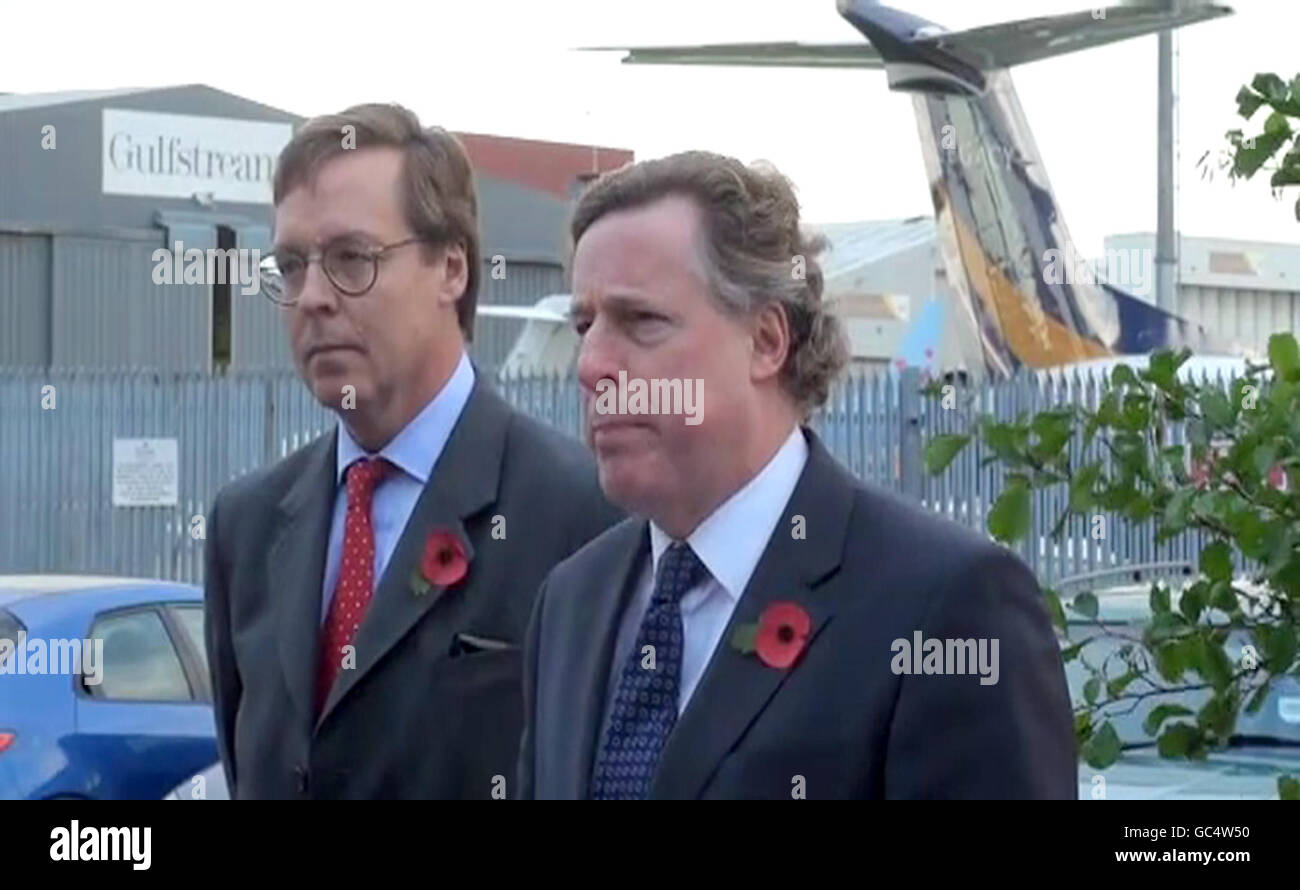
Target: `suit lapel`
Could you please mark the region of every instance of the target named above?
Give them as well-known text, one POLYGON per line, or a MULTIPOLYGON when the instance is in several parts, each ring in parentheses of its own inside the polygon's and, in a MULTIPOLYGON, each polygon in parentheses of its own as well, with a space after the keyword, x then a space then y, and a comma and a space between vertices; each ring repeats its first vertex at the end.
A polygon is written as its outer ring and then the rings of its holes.
POLYGON ((587 798, 611 672, 613 655, 621 620, 650 550, 647 520, 636 519, 617 530, 621 539, 611 544, 610 551, 619 555, 607 571, 600 572, 605 582, 594 598, 593 608, 573 616, 586 625, 572 628, 566 635, 569 644, 552 649, 574 663, 571 670, 566 666, 558 675, 576 677, 573 694, 562 697, 563 709, 550 725, 565 736, 553 741, 564 753, 560 797, 583 799, 587 798))
POLYGON ((757 622, 764 609, 774 601, 793 601, 802 607, 813 621, 806 649, 815 645, 819 633, 833 615, 830 601, 818 591, 819 583, 837 569, 841 560, 853 503, 853 479, 837 465, 811 430, 805 430, 810 452, 799 481, 697 687, 666 744, 652 791, 654 798, 697 798, 714 771, 800 662, 786 671, 768 667, 754 653, 743 654, 732 649, 731 638, 738 625, 757 622), (806 539, 793 538, 791 517, 798 515, 806 519, 806 539))
POLYGON ((336 463, 337 435, 332 432, 322 436, 309 447, 305 469, 278 505, 282 520, 268 550, 268 589, 276 604, 280 660, 290 694, 306 726, 310 726, 313 709, 316 668, 319 648, 321 597, 326 552, 335 500, 337 478, 336 463))
POLYGON ((444 598, 462 594, 475 583, 474 552, 462 522, 496 501, 511 409, 478 374, 469 398, 417 502, 388 563, 355 640, 356 668, 339 672, 316 726, 325 720, 340 701, 426 613, 444 598), (470 563, 466 577, 451 588, 435 587, 418 596, 411 589, 411 576, 418 569, 428 533, 436 530, 452 532, 464 543, 470 563))

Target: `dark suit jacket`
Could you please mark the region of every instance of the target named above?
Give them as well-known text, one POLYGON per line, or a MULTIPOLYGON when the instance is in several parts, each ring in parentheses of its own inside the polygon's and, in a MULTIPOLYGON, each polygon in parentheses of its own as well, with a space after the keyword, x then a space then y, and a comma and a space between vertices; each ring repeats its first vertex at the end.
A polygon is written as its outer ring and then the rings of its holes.
MULTIPOLYGON (((1075 798, 1076 747, 1062 663, 1047 609, 1033 575, 1010 551, 883 490, 856 481, 806 429, 811 454, 793 494, 691 699, 667 741, 651 794, 657 798, 791 798, 801 775, 808 798, 1075 798), (1000 677, 995 685, 980 685, 978 675, 895 675, 893 640, 913 641, 916 630, 928 638, 999 639, 1000 677), (768 602, 794 600, 812 617, 811 640, 791 670, 777 670, 731 647, 734 626, 756 621, 768 602), (796 514, 806 519, 806 539, 791 535, 796 514)), ((618 623, 649 553, 647 521, 630 518, 595 539, 552 571, 538 597, 525 651, 525 731, 520 753, 519 782, 524 798, 586 798, 600 728, 618 623)))
POLYGON ((206 575, 206 634, 220 751, 234 795, 243 798, 489 798, 495 787, 509 796, 522 726, 521 647, 535 594, 548 569, 619 518, 603 499, 587 449, 512 409, 480 376, 389 560, 355 641, 357 667, 341 672, 318 721, 313 715, 324 564, 336 490, 336 434, 332 431, 271 467, 239 479, 219 492, 209 518, 206 575), (460 583, 416 596, 409 587, 429 531, 453 529, 473 548, 468 573, 460 583), (505 538, 493 537, 495 515, 505 518, 505 538))

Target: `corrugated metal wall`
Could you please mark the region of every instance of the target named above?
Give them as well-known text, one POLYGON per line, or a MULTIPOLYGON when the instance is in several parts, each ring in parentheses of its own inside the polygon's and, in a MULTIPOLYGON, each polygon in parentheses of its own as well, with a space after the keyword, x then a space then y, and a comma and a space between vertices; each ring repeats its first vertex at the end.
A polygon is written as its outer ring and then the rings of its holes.
MULTIPOLYGON (((512 262, 493 264, 490 256, 485 255, 479 293, 479 305, 499 305, 530 306, 546 295, 568 292, 564 269, 556 263, 512 262), (497 272, 498 277, 493 277, 494 268, 501 270, 497 272)), ((474 337, 470 351, 471 355, 487 373, 495 373, 506 357, 522 329, 524 322, 518 320, 480 317, 476 320, 474 337)))
MULTIPOLYGON (((172 225, 154 238, 0 232, 0 366, 26 366, 140 368, 174 371, 209 371, 211 363, 211 284, 155 284, 153 251, 180 241, 184 250, 216 248, 216 230, 211 225, 172 225)), ((246 295, 235 285, 231 295, 231 369, 244 370, 294 367, 280 310, 260 294, 246 295)), ((479 305, 532 305, 543 296, 566 291, 565 271, 557 262, 492 262, 490 254, 483 259, 479 305)), ((479 318, 470 354, 488 374, 494 373, 509 352, 524 324, 512 319, 479 318)), ((269 251, 270 231, 260 226, 237 227, 237 247, 269 251)))
MULTIPOLYGON (((293 365, 281 309, 260 293, 245 296, 237 286, 231 293, 231 368, 239 370, 269 368, 292 369, 293 365)), ((271 252, 271 236, 269 228, 262 226, 243 226, 236 229, 237 244, 239 248, 259 251, 259 258, 263 258, 271 252)))
MULTIPOLYGON (((210 356, 209 309, 210 289, 207 285, 154 284, 152 253, 161 246, 161 239, 150 241, 55 235, 53 241, 52 324, 52 364, 59 367, 126 366, 164 370, 208 370, 210 356)), ((215 246, 192 243, 187 238, 185 248, 215 246)))
POLYGON ((40 367, 49 364, 50 336, 50 305, 51 239, 49 235, 0 232, 0 363, 22 366, 40 367))
POLYGON ((1179 286, 1178 313, 1197 322, 1229 345, 1236 344, 1255 350, 1259 356, 1266 356, 1268 340, 1273 333, 1284 331, 1300 332, 1300 291, 1286 291, 1232 289, 1183 283, 1179 286))
MULTIPOLYGON (((0 572, 102 572, 201 581, 203 542, 191 534, 195 517, 205 515, 219 489, 230 480, 283 457, 332 427, 336 420, 290 372, 212 376, 190 374, 30 372, 0 369, 0 508, 0 572), (112 440, 140 436, 178 439, 178 501, 175 506, 125 507, 112 505, 112 440), (52 410, 42 405, 42 386, 53 385, 56 401, 52 410)), ((989 510, 1005 484, 1006 467, 986 461, 988 446, 977 439, 938 476, 915 476, 909 484, 905 466, 920 466, 925 439, 940 433, 966 432, 972 416, 914 395, 920 377, 911 368, 903 373, 852 374, 833 383, 828 404, 812 418, 829 451, 857 476, 892 489, 953 520, 984 531, 989 510)), ((1065 489, 1035 491, 1031 535, 1016 548, 1045 583, 1122 566, 1196 563, 1205 537, 1192 532, 1158 543, 1151 523, 1132 523, 1116 513, 1103 513, 1105 534, 1098 540, 1085 517, 1072 517, 1059 540, 1051 533, 1069 498, 1065 489)), ((1046 381, 1029 374, 985 388, 971 409, 1006 419, 1063 403, 1097 405, 1107 385, 1077 373, 1046 381)), ((568 375, 510 378, 496 387, 514 407, 574 437, 580 431, 581 405, 577 379, 568 375)), ((1077 438, 1069 444, 1074 467, 1086 459, 1109 459, 1099 440, 1085 451, 1077 438)), ((1174 426, 1165 441, 1183 443, 1182 430, 1174 426)))

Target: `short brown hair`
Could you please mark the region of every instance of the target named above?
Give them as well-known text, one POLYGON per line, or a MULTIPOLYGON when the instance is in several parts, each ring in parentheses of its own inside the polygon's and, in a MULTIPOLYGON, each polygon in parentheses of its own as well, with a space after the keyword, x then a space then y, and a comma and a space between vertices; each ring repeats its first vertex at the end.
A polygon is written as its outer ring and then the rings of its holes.
POLYGON ((476 193, 472 168, 465 149, 454 135, 438 126, 422 127, 416 115, 401 105, 372 103, 353 106, 340 113, 315 117, 301 126, 280 154, 273 185, 273 200, 277 206, 291 190, 311 180, 324 162, 354 148, 389 146, 403 150, 403 212, 412 231, 436 244, 463 244, 467 258, 467 285, 456 306, 459 325, 467 342, 472 339, 480 274, 480 245, 476 193))
POLYGON ((802 233, 799 223, 799 206, 791 182, 771 166, 746 166, 737 159, 703 151, 691 151, 629 165, 599 177, 579 198, 570 227, 571 249, 594 222, 610 212, 640 207, 675 194, 691 198, 702 211, 704 237, 700 248, 710 289, 722 310, 742 318, 772 303, 780 304, 789 325, 792 342, 780 378, 806 420, 828 397, 830 385, 848 361, 848 348, 842 324, 822 300, 823 274, 816 256, 828 245, 824 236, 802 233))

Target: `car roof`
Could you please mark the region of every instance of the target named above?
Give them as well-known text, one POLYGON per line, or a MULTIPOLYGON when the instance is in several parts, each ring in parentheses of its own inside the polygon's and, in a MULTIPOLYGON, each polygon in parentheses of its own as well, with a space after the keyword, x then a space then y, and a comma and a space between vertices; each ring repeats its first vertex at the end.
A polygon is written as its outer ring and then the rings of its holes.
POLYGON ((176 581, 92 575, 54 574, 0 575, 0 608, 8 608, 26 615, 41 613, 57 614, 69 610, 100 610, 159 600, 202 602, 202 590, 197 586, 176 581))

